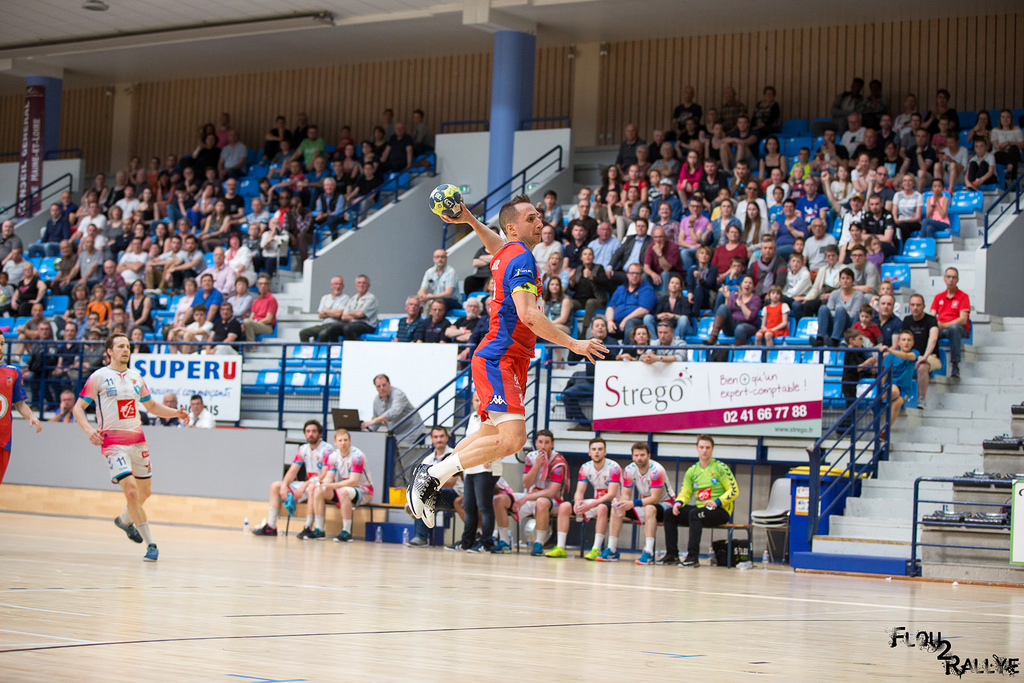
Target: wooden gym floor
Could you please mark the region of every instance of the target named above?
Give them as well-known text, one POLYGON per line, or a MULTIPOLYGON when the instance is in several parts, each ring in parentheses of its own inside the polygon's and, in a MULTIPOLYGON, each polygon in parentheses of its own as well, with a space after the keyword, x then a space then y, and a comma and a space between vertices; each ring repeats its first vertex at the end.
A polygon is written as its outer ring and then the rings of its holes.
POLYGON ((143 547, 130 543, 110 521, 0 512, 0 681, 477 681, 661 679, 734 681, 749 678, 819 681, 879 679, 948 680, 934 651, 891 645, 887 629, 940 632, 959 658, 1024 657, 1024 592, 1011 588, 797 573, 782 568, 771 571, 637 566, 627 554, 618 565, 531 557, 527 554, 493 556, 357 542, 346 544, 255 537, 238 531, 152 524, 162 554, 157 564, 142 563, 143 547))

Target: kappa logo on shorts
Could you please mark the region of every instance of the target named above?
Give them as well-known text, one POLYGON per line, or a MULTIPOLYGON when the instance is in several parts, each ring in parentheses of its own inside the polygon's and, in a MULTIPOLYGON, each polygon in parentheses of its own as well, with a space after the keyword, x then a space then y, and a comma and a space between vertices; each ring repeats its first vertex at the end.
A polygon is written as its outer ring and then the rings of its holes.
POLYGON ((497 405, 506 405, 506 401, 500 396, 496 396, 491 399, 490 404, 497 405))

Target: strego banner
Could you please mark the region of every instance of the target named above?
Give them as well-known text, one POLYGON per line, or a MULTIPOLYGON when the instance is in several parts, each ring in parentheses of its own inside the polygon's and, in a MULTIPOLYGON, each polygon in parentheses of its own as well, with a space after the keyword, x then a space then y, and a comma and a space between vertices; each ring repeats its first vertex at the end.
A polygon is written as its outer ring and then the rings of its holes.
POLYGON ((241 378, 241 356, 228 356, 188 354, 132 354, 131 367, 141 374, 156 402, 161 403, 164 395, 169 392, 176 394, 179 406, 188 407, 191 395, 198 394, 202 396, 205 404, 218 421, 236 421, 240 419, 241 378))
POLYGON ((31 194, 40 190, 43 166, 43 120, 45 108, 45 88, 40 85, 27 86, 24 107, 17 193, 17 197, 20 201, 17 210, 19 216, 30 217, 36 213, 41 203, 40 197, 31 194))
POLYGON ((823 365, 726 363, 648 363, 615 361, 596 363, 593 410, 595 430, 634 431, 680 431, 762 436, 820 437, 823 393, 823 365))

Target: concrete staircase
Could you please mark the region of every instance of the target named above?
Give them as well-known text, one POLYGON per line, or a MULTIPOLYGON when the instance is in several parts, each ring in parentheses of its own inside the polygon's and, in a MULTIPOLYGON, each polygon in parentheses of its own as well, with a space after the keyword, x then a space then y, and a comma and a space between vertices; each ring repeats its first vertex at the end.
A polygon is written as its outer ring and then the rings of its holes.
MULTIPOLYGON (((913 517, 913 492, 915 479, 924 476, 952 476, 983 467, 982 440, 1010 431, 1010 407, 1024 398, 1024 319, 991 317, 972 313, 974 344, 965 348, 959 381, 936 375, 922 409, 910 410, 893 426, 890 459, 879 464, 877 478, 864 482, 860 496, 848 499, 844 514, 831 516, 829 534, 814 537, 813 554, 861 556, 866 560, 862 571, 896 571, 900 560, 909 560, 913 517), (866 561, 892 557, 892 563, 866 561)), ((913 266, 911 291, 923 293, 927 304, 936 293, 943 290, 942 269, 951 264, 960 270, 960 287, 970 294, 975 284, 974 253, 980 245, 978 217, 964 217, 960 237, 938 241, 938 262, 913 266)), ((926 483, 921 485, 921 498, 952 499, 952 484, 926 483)), ((937 505, 921 504, 921 512, 930 513, 937 505)), ((907 291, 898 298, 906 302, 907 291)))

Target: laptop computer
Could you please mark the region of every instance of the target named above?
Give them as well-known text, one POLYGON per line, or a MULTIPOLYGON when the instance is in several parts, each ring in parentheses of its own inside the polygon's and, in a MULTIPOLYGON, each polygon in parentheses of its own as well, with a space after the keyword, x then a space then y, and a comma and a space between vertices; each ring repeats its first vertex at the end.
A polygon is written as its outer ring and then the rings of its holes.
POLYGON ((332 408, 332 417, 335 430, 344 429, 351 431, 361 431, 361 422, 359 418, 358 410, 352 409, 332 408))

